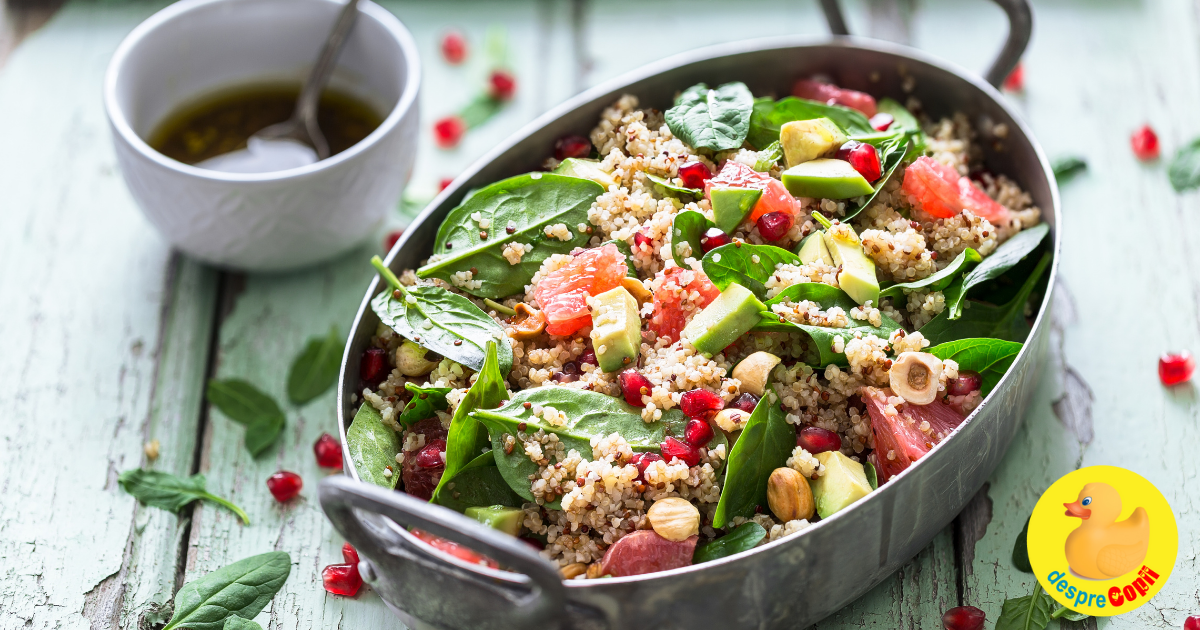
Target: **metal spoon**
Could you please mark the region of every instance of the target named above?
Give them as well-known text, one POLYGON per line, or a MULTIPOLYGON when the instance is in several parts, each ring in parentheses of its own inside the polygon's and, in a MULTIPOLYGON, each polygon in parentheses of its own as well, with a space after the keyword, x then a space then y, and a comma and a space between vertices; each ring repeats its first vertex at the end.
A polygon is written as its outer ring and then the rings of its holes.
POLYGON ((319 127, 317 119, 319 99, 333 71, 336 60, 356 20, 358 0, 347 0, 325 42, 318 59, 302 87, 294 112, 288 120, 262 129, 247 140, 247 148, 214 157, 197 164, 201 168, 229 172, 252 173, 277 171, 304 166, 330 157, 329 145, 319 127))

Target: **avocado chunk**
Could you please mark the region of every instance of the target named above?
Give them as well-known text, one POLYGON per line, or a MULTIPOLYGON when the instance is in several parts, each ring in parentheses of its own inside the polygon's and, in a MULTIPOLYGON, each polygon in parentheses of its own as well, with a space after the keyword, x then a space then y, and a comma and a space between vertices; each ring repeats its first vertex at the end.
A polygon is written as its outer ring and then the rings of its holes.
POLYGON ((810 484, 816 505, 816 509, 821 518, 826 518, 850 505, 868 494, 872 491, 866 476, 864 466, 838 451, 826 451, 815 456, 825 467, 824 473, 810 484))
POLYGON ((818 230, 803 239, 797 251, 797 255, 804 264, 819 262, 833 267, 833 261, 830 253, 824 241, 824 237, 821 231, 818 230))
POLYGON ((762 190, 730 187, 712 187, 709 193, 716 227, 728 234, 732 234, 737 227, 756 204, 762 195, 762 190))
POLYGON ((839 223, 822 232, 825 244, 835 265, 840 267, 838 281, 840 288, 859 304, 862 305, 869 301, 878 306, 880 289, 876 276, 874 262, 864 253, 860 239, 849 224, 839 223))
POLYGON ((827 117, 789 122, 784 124, 781 129, 780 140, 787 166, 790 167, 819 158, 832 156, 847 140, 847 136, 838 125, 827 117))
POLYGON ((468 507, 465 511, 465 515, 474 519, 485 525, 516 537, 521 532, 524 510, 498 505, 485 507, 468 507))
POLYGON ((557 174, 592 180, 607 189, 616 183, 616 179, 609 173, 600 168, 599 161, 579 158, 568 158, 552 171, 557 174))
POLYGON ((682 332, 682 337, 694 345, 699 352, 712 356, 718 354, 742 335, 754 327, 761 319, 761 312, 766 310, 765 305, 749 290, 737 283, 731 283, 722 293, 689 322, 682 332))
POLYGON ((789 168, 781 174, 783 184, 793 196, 826 199, 848 199, 873 193, 872 185, 846 161, 835 159, 815 159, 789 168))
POLYGON ((591 311, 593 326, 590 335, 600 369, 606 372, 616 372, 635 362, 640 351, 641 337, 641 325, 637 300, 623 287, 617 287, 591 298, 589 306, 591 311))

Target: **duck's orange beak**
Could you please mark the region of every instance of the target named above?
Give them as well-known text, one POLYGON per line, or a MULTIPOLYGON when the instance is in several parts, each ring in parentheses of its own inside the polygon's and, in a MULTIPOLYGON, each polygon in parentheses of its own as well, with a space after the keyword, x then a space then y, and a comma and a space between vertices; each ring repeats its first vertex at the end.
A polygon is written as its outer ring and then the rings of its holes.
POLYGON ((1084 508, 1078 501, 1074 503, 1064 503, 1066 510, 1066 515, 1079 518, 1086 520, 1090 518, 1091 510, 1084 508))

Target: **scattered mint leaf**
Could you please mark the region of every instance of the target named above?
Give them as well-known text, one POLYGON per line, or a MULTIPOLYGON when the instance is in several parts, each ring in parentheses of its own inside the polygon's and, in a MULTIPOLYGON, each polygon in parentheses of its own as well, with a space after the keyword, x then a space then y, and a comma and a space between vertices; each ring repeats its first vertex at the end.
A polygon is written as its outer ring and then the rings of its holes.
POLYGON ((309 339, 304 350, 294 360, 289 372, 287 384, 287 394, 292 403, 299 405, 306 403, 322 394, 336 383, 338 376, 344 344, 335 326, 323 337, 315 337, 309 339))
POLYGON ((273 398, 244 380, 236 379, 214 380, 209 381, 206 394, 208 402, 214 406, 233 421, 246 426, 245 445, 252 455, 256 456, 262 453, 276 441, 285 424, 285 417, 279 406, 273 398))
MULTIPOLYGON (((184 585, 174 597, 174 614, 163 630, 185 629, 190 630, 224 630, 229 617, 252 619, 262 611, 282 586, 290 574, 291 558, 287 553, 277 551, 250 557, 221 568, 184 585)), ((234 626, 244 630, 247 626, 234 626)))
POLYGON ((1052 168, 1056 179, 1060 185, 1080 174, 1086 171, 1088 167, 1087 161, 1080 157, 1074 156, 1066 156, 1054 160, 1052 164, 1052 168))

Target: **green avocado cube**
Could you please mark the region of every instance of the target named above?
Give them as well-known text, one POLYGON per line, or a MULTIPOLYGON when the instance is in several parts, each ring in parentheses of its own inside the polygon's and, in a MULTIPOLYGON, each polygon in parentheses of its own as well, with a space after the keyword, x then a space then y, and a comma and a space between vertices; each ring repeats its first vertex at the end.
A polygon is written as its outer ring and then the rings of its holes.
POLYGON ((793 196, 825 199, 849 199, 873 193, 872 185, 846 161, 835 159, 815 159, 792 167, 782 173, 782 182, 793 196))
POLYGON ((590 335, 600 369, 606 372, 615 372, 635 363, 640 352, 641 338, 641 324, 637 300, 623 287, 618 287, 592 297, 589 305, 591 312, 593 326, 590 335))
POLYGON ((832 156, 847 140, 847 136, 838 125, 828 118, 813 119, 787 122, 781 128, 780 143, 783 150, 787 166, 790 167, 819 158, 832 156))
POLYGON ((714 187, 709 190, 709 195, 716 227, 728 234, 732 234, 762 196, 762 190, 730 187, 714 187))
POLYGON ((822 232, 818 230, 803 239, 797 251, 797 255, 804 264, 819 262, 833 267, 833 261, 830 253, 825 243, 822 232))
POLYGON ((474 519, 494 529, 516 536, 521 532, 524 510, 498 505, 484 507, 468 507, 465 511, 465 515, 474 519))
POLYGON ((823 232, 823 239, 835 266, 839 266, 838 281, 840 288, 859 304, 862 305, 869 301, 878 307, 880 291, 873 260, 867 256, 863 250, 861 242, 851 226, 847 224, 838 224, 823 232))
POLYGON ((749 290, 737 283, 731 283, 722 293, 690 321, 684 329, 681 336, 686 339, 702 353, 712 356, 722 352, 725 348, 751 329, 761 320, 761 313, 766 310, 765 305, 749 290))
POLYGON ((838 451, 826 451, 815 456, 825 468, 824 473, 810 483, 816 505, 816 509, 821 518, 827 518, 869 494, 872 490, 866 476, 864 466, 838 451))
POLYGON ((557 174, 576 177, 591 180, 603 186, 606 190, 611 186, 617 183, 615 178, 609 173, 600 168, 599 161, 579 158, 568 158, 560 163, 553 172, 557 174))

